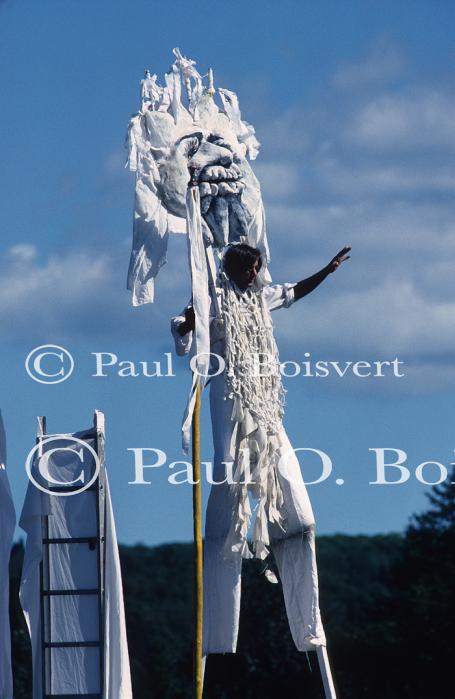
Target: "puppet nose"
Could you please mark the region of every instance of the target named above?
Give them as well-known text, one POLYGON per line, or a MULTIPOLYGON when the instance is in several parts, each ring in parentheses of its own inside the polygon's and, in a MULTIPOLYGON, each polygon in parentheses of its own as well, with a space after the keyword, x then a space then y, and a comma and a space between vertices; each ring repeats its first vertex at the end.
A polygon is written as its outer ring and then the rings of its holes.
POLYGON ((203 140, 198 150, 194 155, 189 162, 189 166, 200 170, 210 165, 218 164, 228 168, 233 163, 233 154, 229 149, 203 140))

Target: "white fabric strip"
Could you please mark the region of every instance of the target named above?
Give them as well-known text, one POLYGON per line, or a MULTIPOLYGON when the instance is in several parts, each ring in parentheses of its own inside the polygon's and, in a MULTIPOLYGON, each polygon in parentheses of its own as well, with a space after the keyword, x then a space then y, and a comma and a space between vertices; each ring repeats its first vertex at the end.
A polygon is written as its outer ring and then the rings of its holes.
POLYGON ((184 453, 188 454, 191 424, 195 404, 196 388, 198 384, 203 388, 206 382, 210 363, 210 300, 208 288, 208 274, 206 252, 202 234, 202 225, 200 203, 200 196, 198 186, 188 186, 186 199, 188 242, 188 252, 192 286, 192 300, 195 316, 195 326, 193 347, 193 355, 195 359, 192 385, 182 425, 182 445, 184 453))
POLYGON ((0 699, 13 699, 13 688, 11 662, 11 643, 9 613, 9 563, 11 546, 15 527, 16 517, 6 470, 6 436, 0 411, 0 699))

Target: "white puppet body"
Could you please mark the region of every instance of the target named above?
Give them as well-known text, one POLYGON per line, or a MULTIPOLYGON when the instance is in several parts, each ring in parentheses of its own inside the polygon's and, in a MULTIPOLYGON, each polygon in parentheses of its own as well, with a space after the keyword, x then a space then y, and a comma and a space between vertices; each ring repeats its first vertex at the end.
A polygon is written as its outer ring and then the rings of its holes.
MULTIPOLYGON (((204 601, 203 654, 236 652, 239 622, 242 560, 253 556, 246 539, 252 515, 246 486, 242 485, 244 472, 237 463, 242 436, 248 433, 248 438, 242 442, 250 447, 264 441, 260 435, 262 431, 252 415, 240 415, 235 397, 230 397, 225 370, 210 379, 210 403, 214 448, 213 481, 206 514, 204 553, 204 601), (227 473, 234 473, 234 486, 225 481, 227 473), (233 471, 225 466, 234 462, 233 471)), ((277 475, 281 496, 274 504, 279 517, 272 517, 267 506, 261 512, 261 499, 256 486, 247 489, 259 498, 253 533, 256 557, 265 558, 270 547, 276 561, 282 584, 286 608, 291 631, 296 647, 301 651, 313 650, 326 643, 319 610, 317 569, 315 555, 314 517, 297 459, 280 419, 269 441, 273 449, 267 469, 277 475)), ((285 285, 264 286, 259 292, 268 311, 289 307, 294 301, 293 286, 285 285)), ((211 313, 211 353, 226 359, 225 323, 218 313, 211 313)), ((180 337, 178 326, 185 321, 183 315, 172 319, 172 329, 178 354, 182 355, 191 352, 192 332, 180 337)), ((252 464, 251 475, 256 484, 263 479, 252 464)), ((213 374, 217 369, 217 359, 213 374)))
MULTIPOLYGON (((201 358, 210 351, 226 359, 241 348, 231 346, 217 299, 221 289, 209 296, 209 286, 215 283, 214 259, 227 244, 243 242, 259 250, 262 259, 256 303, 262 308, 264 324, 259 328, 275 352, 269 311, 288 306, 294 301, 292 285, 267 286, 271 280, 268 270, 269 254, 260 186, 247 159, 254 160, 260 148, 252 126, 242 120, 236 94, 219 88, 215 91, 210 70, 206 87, 193 62, 174 49, 175 61, 162 88, 157 84, 155 75, 148 73, 142 83, 140 112, 131 119, 128 135, 130 169, 136 172, 133 245, 128 276, 134 306, 154 301, 156 275, 165 263, 169 233, 187 233, 196 331, 180 338, 178 327, 184 320, 183 316, 173 319, 172 327, 178 355, 192 352, 201 358), (183 87, 188 94, 188 105, 182 103, 183 87), (214 99, 218 94, 221 103, 218 107, 214 99)), ((253 453, 253 485, 213 484, 207 509, 204 556, 204 613, 203 654, 236 651, 240 605, 241 559, 253 556, 246 540, 251 516, 249 492, 259 500, 253 534, 255 555, 264 559, 271 547, 279 569, 291 631, 298 650, 310 650, 326 644, 319 612, 317 574, 314 544, 314 517, 298 463, 282 424, 282 411, 267 411, 280 401, 278 387, 271 382, 270 396, 261 388, 264 411, 255 412, 235 391, 230 376, 223 372, 210 380, 210 399, 214 449, 214 480, 220 482, 226 479, 226 463, 234 462, 234 475, 245 475, 238 457, 244 445, 253 453)), ((184 420, 184 445, 187 449, 197 383, 204 386, 196 371, 184 420)))

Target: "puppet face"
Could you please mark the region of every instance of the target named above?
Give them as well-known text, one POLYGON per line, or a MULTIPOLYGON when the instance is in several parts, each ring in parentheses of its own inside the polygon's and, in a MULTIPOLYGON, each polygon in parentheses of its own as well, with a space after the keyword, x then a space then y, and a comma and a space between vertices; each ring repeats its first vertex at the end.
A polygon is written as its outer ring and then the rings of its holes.
POLYGON ((201 212, 217 247, 222 247, 230 242, 246 240, 251 220, 261 202, 261 197, 259 184, 245 156, 245 148, 238 140, 221 113, 209 124, 187 124, 185 130, 173 128, 173 124, 166 123, 169 115, 150 112, 147 119, 150 133, 156 134, 158 120, 161 145, 151 148, 158 173, 156 185, 159 195, 166 209, 171 213, 182 218, 186 216, 186 194, 191 172, 193 180, 198 182, 201 201, 201 212), (171 137, 173 142, 168 146, 171 137))

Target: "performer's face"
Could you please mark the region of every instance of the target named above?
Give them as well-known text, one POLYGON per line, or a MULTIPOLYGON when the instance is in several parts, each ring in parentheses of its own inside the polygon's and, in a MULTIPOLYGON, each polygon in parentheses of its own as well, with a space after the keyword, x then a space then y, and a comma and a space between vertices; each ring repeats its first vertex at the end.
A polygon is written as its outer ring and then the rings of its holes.
POLYGON ((256 280, 260 270, 261 265, 260 260, 256 260, 254 265, 244 270, 239 271, 231 275, 233 280, 237 285, 240 289, 245 290, 253 286, 256 280))

